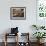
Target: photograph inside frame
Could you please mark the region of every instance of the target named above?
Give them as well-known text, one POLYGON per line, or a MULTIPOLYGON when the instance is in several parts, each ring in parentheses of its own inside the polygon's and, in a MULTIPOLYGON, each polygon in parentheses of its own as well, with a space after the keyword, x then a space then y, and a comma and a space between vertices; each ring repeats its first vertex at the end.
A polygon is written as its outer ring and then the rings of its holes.
POLYGON ((13 9, 13 17, 24 17, 24 9, 20 8, 15 8, 17 9, 13 9))

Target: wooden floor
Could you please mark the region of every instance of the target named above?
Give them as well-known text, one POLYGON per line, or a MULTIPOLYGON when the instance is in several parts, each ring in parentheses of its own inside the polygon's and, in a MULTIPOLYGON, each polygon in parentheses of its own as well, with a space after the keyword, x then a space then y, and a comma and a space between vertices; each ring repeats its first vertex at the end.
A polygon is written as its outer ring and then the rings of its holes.
MULTIPOLYGON (((11 43, 13 42, 7 44, 9 45, 6 46, 16 46, 15 43, 11 43)), ((37 43, 32 43, 34 42, 30 43, 30 46, 37 46, 37 43)), ((3 41, 2 44, 0 41, 0 46, 4 46, 4 45, 3 41)), ((45 44, 40 46, 46 46, 46 43, 43 43, 45 44)), ((25 45, 24 44, 24 46, 25 46, 25 45)))

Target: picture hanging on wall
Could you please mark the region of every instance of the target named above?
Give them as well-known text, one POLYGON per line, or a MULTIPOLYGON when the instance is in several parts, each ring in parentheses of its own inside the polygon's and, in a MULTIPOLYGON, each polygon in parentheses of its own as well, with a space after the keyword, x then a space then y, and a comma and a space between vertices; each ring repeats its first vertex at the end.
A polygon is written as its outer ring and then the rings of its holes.
POLYGON ((11 7, 10 10, 10 19, 13 20, 25 20, 26 18, 26 7, 11 7))
POLYGON ((37 3, 37 14, 40 18, 44 17, 42 18, 46 18, 46 0, 38 0, 37 3))

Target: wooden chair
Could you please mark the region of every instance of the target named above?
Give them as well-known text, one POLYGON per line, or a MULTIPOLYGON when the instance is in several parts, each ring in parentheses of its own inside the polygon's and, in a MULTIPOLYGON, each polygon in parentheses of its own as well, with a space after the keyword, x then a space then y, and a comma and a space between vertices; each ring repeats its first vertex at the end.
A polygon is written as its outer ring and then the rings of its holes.
MULTIPOLYGON (((25 38, 23 38, 25 35, 26 38, 27 39, 25 43, 25 41, 20 43, 25 44, 25 46, 30 46, 29 37, 29 33, 21 33, 21 36, 24 40, 25 38)), ((23 44, 23 46, 24 46, 24 45, 23 44)))
MULTIPOLYGON (((8 36, 7 38, 8 35, 9 37, 12 36, 17 36, 17 43, 16 41, 17 44, 14 46, 18 46, 18 38, 18 34, 14 34, 6 33, 5 36, 5 46, 9 45, 8 44, 7 40, 8 36)), ((15 39, 16 39, 16 38, 15 37, 15 39)))

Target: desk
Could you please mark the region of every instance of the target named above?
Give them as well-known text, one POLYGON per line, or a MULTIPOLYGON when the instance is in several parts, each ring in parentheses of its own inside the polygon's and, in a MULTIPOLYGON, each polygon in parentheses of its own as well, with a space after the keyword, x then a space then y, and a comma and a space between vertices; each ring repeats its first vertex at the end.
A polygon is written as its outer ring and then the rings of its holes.
POLYGON ((6 36, 10 36, 9 37, 12 36, 17 36, 17 44, 14 46, 18 46, 18 34, 14 34, 6 33, 5 36, 5 46, 7 46, 7 38, 9 38, 6 36))

